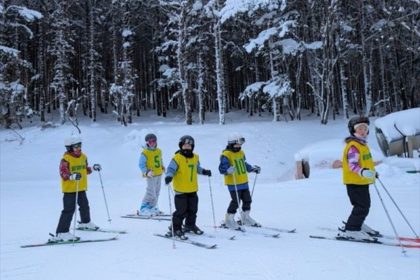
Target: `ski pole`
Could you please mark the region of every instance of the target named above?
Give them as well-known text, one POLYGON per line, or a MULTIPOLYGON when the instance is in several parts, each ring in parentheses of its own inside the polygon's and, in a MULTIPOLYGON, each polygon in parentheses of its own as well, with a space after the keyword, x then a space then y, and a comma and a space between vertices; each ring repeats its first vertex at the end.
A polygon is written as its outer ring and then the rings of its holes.
MULTIPOLYGON (((239 199, 239 196, 237 186, 235 173, 231 174, 233 175, 233 178, 235 190, 237 201, 239 211, 240 215, 242 212, 241 203, 239 199)), ((241 217, 242 219, 242 214, 241 217)))
POLYGON ((403 246, 398 234, 394 225, 387 209, 384 202, 383 201, 382 197, 379 192, 378 187, 377 189, 376 183, 374 183, 374 187, 377 193, 383 207, 390 223, 394 232, 396 240, 398 240, 399 245, 401 248, 403 254, 407 253, 403 246))
POLYGON ((76 190, 75 201, 75 205, 74 212, 75 210, 74 217, 73 234, 74 236, 73 241, 73 245, 74 243, 76 238, 75 237, 76 231, 77 215, 77 208, 78 198, 79 184, 79 180, 76 180, 76 190))
POLYGON ((258 173, 256 173, 255 176, 254 180, 251 194, 251 197, 252 199, 253 195, 256 183, 257 179, 258 173))
POLYGON ((379 178, 377 178, 378 180, 389 197, 394 204, 397 209, 414 234, 417 237, 415 238, 419 238, 418 234, 415 231, 411 225, 408 220, 403 213, 391 195, 385 186, 379 178))
POLYGON ((212 212, 214 225, 214 229, 215 229, 218 227, 216 226, 215 213, 213 199, 212 189, 210 177, 208 177, 209 183, 210 196, 211 200, 212 212))
POLYGON ((172 211, 171 194, 171 185, 167 183, 168 191, 169 209, 172 216, 171 217, 171 225, 172 241, 172 245, 173 249, 176 249, 175 240, 174 228, 173 215, 172 211))
POLYGON ((100 181, 101 186, 104 199, 104 201, 107 213, 108 218, 108 222, 111 223, 111 220, 109 212, 108 205, 105 193, 102 179, 101 172, 100 170, 97 170, 99 175, 100 181))

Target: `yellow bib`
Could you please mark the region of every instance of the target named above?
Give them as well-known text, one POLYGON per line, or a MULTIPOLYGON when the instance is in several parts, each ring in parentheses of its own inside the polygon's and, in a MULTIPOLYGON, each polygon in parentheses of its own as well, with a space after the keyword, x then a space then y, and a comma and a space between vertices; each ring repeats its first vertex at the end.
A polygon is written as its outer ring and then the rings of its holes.
POLYGON ((361 168, 365 168, 369 169, 373 171, 375 170, 373 161, 368 145, 363 145, 356 141, 353 140, 348 142, 344 150, 343 155, 343 183, 346 184, 365 185, 374 183, 375 178, 371 179, 362 177, 358 174, 351 171, 349 167, 349 163, 347 157, 348 152, 351 146, 355 146, 358 150, 360 154, 359 159, 359 164, 361 168))
POLYGON ((228 150, 224 150, 221 156, 225 156, 229 161, 230 165, 235 167, 235 172, 232 174, 228 174, 224 175, 224 181, 225 185, 234 185, 236 182, 236 186, 237 185, 249 182, 248 181, 248 176, 246 167, 245 162, 245 155, 243 151, 236 152, 236 153, 228 150))
POLYGON ((83 191, 87 190, 87 169, 86 162, 87 164, 87 159, 86 155, 82 153, 80 157, 77 158, 72 156, 67 153, 65 153, 63 157, 69 164, 69 169, 70 173, 81 173, 81 178, 78 182, 78 187, 76 180, 65 180, 61 179, 62 192, 67 193, 72 193, 77 191, 83 191))
POLYGON ((197 192, 198 188, 197 175, 198 169, 197 171, 199 159, 198 155, 194 154, 193 158, 187 158, 183 156, 179 153, 176 153, 173 159, 177 164, 178 168, 173 178, 173 185, 174 191, 182 193, 186 193, 197 192))
POLYGON ((162 154, 160 148, 153 149, 155 150, 144 149, 142 153, 144 154, 147 160, 146 163, 147 169, 153 171, 154 176, 158 176, 162 174, 163 173, 162 154))

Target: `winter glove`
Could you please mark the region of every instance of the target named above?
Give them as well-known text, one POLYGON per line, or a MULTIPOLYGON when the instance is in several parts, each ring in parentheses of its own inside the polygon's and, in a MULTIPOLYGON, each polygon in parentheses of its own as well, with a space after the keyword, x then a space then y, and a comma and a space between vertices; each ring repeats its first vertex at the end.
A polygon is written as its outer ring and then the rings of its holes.
POLYGON ((93 166, 93 170, 97 171, 101 171, 101 169, 102 169, 100 164, 94 164, 93 166))
POLYGON ((165 179, 165 184, 167 185, 171 182, 173 178, 170 176, 166 176, 165 179))
POLYGON ((145 175, 147 175, 145 176, 149 178, 153 177, 154 174, 152 170, 148 170, 145 175))
POLYGON ((225 173, 230 175, 234 173, 235 171, 235 167, 234 166, 230 166, 226 171, 227 172, 225 173))
POLYGON ((251 171, 252 172, 253 172, 257 174, 259 174, 261 171, 261 167, 260 167, 256 165, 254 165, 251 171))
POLYGON ((70 174, 69 179, 72 180, 77 180, 77 181, 81 179, 81 174, 79 173, 72 173, 74 174, 70 174))
POLYGON ((371 179, 375 178, 376 174, 375 176, 375 172, 369 169, 363 168, 360 173, 360 174, 362 177, 371 179))
POLYGON ((211 175, 211 170, 209 170, 203 169, 202 172, 202 174, 207 176, 211 177, 212 173, 211 175))

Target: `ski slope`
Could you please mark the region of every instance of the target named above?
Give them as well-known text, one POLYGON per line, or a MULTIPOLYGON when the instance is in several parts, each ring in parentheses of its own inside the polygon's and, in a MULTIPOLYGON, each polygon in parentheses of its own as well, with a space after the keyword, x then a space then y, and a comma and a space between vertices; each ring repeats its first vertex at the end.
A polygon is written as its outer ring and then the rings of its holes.
MULTIPOLYGON (((11 130, 0 130, 0 278, 17 280, 50 279, 70 280, 77 279, 116 279, 120 280, 151 279, 228 280, 295 279, 353 280, 357 279, 416 280, 420 278, 420 249, 408 249, 404 256, 399 247, 310 239, 309 235, 336 234, 332 232, 321 231, 320 227, 337 228, 347 217, 352 209, 341 181, 341 170, 322 165, 312 164, 310 179, 294 180, 295 153, 309 145, 332 139, 344 139, 348 134, 346 121, 341 119, 329 122, 326 126, 313 119, 289 122, 271 122, 270 118, 251 118, 230 113, 224 126, 217 125, 216 115, 208 115, 208 124, 187 126, 182 122, 182 115, 171 116, 171 121, 156 117, 142 117, 126 128, 111 120, 93 124, 88 120, 81 121, 83 143, 82 150, 87 154, 90 165, 99 162, 102 166, 102 177, 112 221, 108 221, 98 173, 94 172, 89 177, 88 195, 93 222, 104 228, 127 230, 127 234, 119 235, 118 241, 21 249, 21 245, 47 241, 49 232, 54 233, 62 207, 62 198, 58 166, 64 150, 63 140, 76 130, 68 124, 54 128, 42 129, 33 124, 17 132, 25 138, 22 142, 11 130), (122 219, 121 215, 136 212, 145 191, 145 181, 138 170, 138 160, 145 133, 156 133, 166 166, 178 148, 178 137, 188 133, 196 139, 195 152, 199 154, 202 167, 212 169, 213 177, 200 176, 198 226, 214 237, 192 237, 197 241, 217 244, 217 248, 209 250, 178 242, 174 249, 172 241, 152 235, 166 232, 169 222, 165 221, 122 219), (228 134, 234 131, 241 133, 247 139, 243 147, 248 163, 260 165, 263 170, 257 178, 251 213, 252 217, 265 226, 298 229, 296 234, 281 233, 278 239, 255 234, 234 233, 214 228, 210 191, 211 187, 217 225, 223 219, 230 199, 221 175, 217 171, 219 156, 226 145, 228 134), (233 234, 237 237, 233 241, 228 238, 233 234)), ((420 233, 420 173, 406 174, 405 159, 386 159, 377 168, 382 180, 416 231, 420 233)), ((373 186, 371 186, 372 207, 366 222, 372 227, 388 234, 394 234, 373 186)), ((382 195, 400 235, 407 236, 413 235, 382 190, 382 195)), ((338 151, 330 145, 314 146, 317 160, 331 159, 331 151, 338 151)), ((159 204, 162 211, 169 212, 168 191, 163 184, 159 204)), ((110 238, 116 234, 93 232, 76 232, 82 238, 110 238)), ((372 132, 369 137, 370 148, 380 151, 372 132)), ((249 174, 250 186, 254 183, 255 174, 249 174)), ((406 161, 419 166, 419 158, 406 161)))

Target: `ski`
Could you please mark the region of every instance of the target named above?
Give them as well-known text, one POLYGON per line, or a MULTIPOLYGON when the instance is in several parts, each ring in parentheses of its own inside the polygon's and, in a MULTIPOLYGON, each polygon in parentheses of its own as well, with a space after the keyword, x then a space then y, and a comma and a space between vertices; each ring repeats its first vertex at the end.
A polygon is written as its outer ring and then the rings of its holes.
POLYGON ((227 230, 233 231, 237 231, 241 232, 245 234, 252 234, 259 235, 270 238, 280 238, 280 234, 278 233, 267 233, 266 231, 262 230, 258 230, 259 229, 262 227, 246 227, 249 228, 250 230, 247 230, 242 226, 237 229, 231 229, 227 227, 223 224, 217 227, 220 228, 227 230), (251 230, 253 228, 257 229, 257 230, 251 230))
POLYGON ((121 218, 142 219, 149 220, 167 221, 171 221, 172 218, 169 216, 149 216, 133 214, 129 214, 121 216, 121 218))
MULTIPOLYGON (((159 211, 159 214, 149 215, 140 214, 140 211, 137 210, 136 215, 141 216, 156 216, 165 217, 169 217, 173 216, 171 214, 167 214, 163 212, 159 211)), ((129 215, 131 215, 130 213, 129 215)))
POLYGON ((171 240, 174 240, 178 242, 181 242, 193 245, 199 247, 207 249, 213 249, 217 247, 217 244, 208 244, 195 241, 188 239, 184 240, 177 238, 173 238, 169 236, 167 236, 163 234, 156 234, 155 232, 154 236, 156 236, 164 238, 171 240))
MULTIPOLYGON (((410 237, 404 237, 400 236, 398 240, 403 241, 409 242, 420 243, 420 238, 410 237)), ((395 236, 387 235, 380 234, 377 238, 381 239, 396 240, 397 240, 395 236)), ((318 229, 326 231, 335 232, 341 231, 340 230, 340 228, 334 229, 326 227, 318 227, 318 229)))
MULTIPOLYGON (((311 235, 308 237, 312 238, 317 239, 331 240, 342 241, 356 242, 361 243, 376 244, 388 246, 400 246, 400 244, 396 242, 379 241, 370 241, 358 240, 350 239, 339 237, 317 236, 319 235, 311 235)), ((402 246, 405 248, 420 248, 420 244, 410 244, 402 243, 402 246)))
MULTIPOLYGON (((273 231, 281 233, 296 233, 296 229, 286 229, 274 227, 267 226, 263 226, 258 224, 259 225, 252 225, 250 226, 246 225, 246 227, 257 228, 259 228, 273 231)), ((243 226, 239 219, 238 224, 241 226, 243 226)))
POLYGON ((296 233, 296 229, 287 229, 272 227, 266 226, 262 226, 259 228, 270 230, 281 233, 296 233))
POLYGON ((51 242, 49 241, 44 243, 34 244, 22 245, 21 248, 25 248, 40 247, 45 246, 62 245, 77 244, 82 243, 86 243, 101 242, 117 240, 117 236, 111 238, 95 239, 82 239, 75 241, 69 241, 51 242))
POLYGON ((125 234, 128 232, 124 230, 120 230, 104 229, 100 228, 96 229, 80 228, 76 228, 77 230, 82 231, 96 232, 111 233, 121 234, 125 234))
POLYGON ((209 234, 205 232, 203 234, 199 235, 196 234, 191 232, 185 232, 186 235, 193 236, 202 236, 208 238, 225 238, 229 240, 235 240, 236 238, 236 236, 235 235, 229 236, 226 237, 226 236, 221 237, 216 235, 210 234, 209 234))

